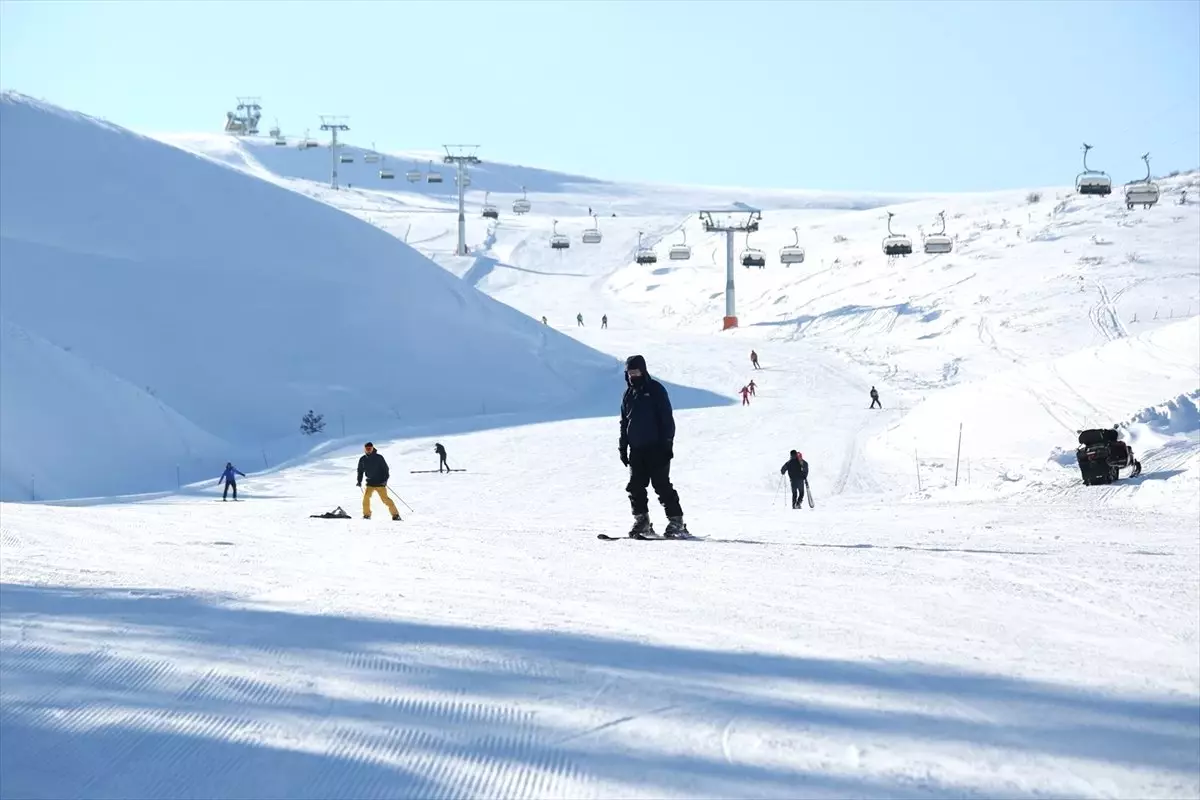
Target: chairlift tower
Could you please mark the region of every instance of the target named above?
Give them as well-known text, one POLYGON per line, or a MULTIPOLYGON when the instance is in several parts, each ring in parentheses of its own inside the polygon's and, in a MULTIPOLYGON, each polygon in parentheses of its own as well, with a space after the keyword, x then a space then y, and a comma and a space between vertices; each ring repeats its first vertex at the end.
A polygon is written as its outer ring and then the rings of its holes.
POLYGON ((338 189, 338 171, 339 155, 338 132, 347 131, 351 128, 343 121, 349 118, 343 116, 321 115, 321 130, 331 132, 331 154, 332 158, 331 177, 331 188, 338 189))
POLYGON ((726 236, 726 307, 722 330, 738 327, 735 296, 735 257, 734 236, 738 233, 748 233, 757 231, 762 217, 761 211, 739 202, 728 208, 704 210, 698 212, 705 232, 724 232, 726 236))
POLYGON ((475 155, 480 145, 443 145, 446 151, 443 163, 456 165, 458 194, 458 240, 456 254, 462 256, 467 254, 465 243, 465 198, 466 168, 470 165, 477 165, 483 162, 475 155))

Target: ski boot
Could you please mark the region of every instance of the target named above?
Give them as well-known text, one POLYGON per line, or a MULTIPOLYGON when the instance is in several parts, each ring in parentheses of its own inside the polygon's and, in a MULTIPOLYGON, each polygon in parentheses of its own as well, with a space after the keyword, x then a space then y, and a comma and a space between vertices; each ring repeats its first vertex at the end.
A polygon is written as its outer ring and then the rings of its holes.
POLYGON ((641 539, 654 538, 654 530, 648 514, 637 514, 634 523, 628 534, 629 538, 641 539))
POLYGON ((685 539, 691 537, 681 515, 674 517, 670 517, 666 529, 664 530, 663 537, 669 539, 685 539))
POLYGON ((396 514, 392 516, 392 520, 395 521, 401 521, 401 516, 398 514, 396 514))

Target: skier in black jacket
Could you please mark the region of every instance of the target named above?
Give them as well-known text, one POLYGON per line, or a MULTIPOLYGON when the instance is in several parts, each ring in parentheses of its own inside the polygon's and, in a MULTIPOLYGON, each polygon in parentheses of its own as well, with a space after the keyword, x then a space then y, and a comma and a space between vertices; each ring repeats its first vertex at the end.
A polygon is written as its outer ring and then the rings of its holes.
POLYGON ((446 450, 441 443, 435 443, 435 453, 440 457, 438 473, 444 472, 449 473, 450 469, 448 466, 446 450))
POLYGON ((392 519, 397 521, 401 518, 395 505, 389 496, 387 486, 390 475, 390 471, 385 459, 375 448, 372 442, 366 442, 364 446, 364 455, 360 457, 357 470, 357 485, 361 488, 365 476, 367 487, 363 494, 362 504, 363 518, 370 519, 371 515, 370 502, 372 494, 378 494, 392 515, 392 519))
POLYGON ((789 460, 780 468, 780 475, 787 473, 791 482, 792 494, 792 509, 801 509, 804 496, 804 485, 808 476, 809 468, 808 462, 803 459, 802 454, 795 450, 791 450, 789 460))
POLYGON ((637 539, 654 534, 648 511, 648 485, 652 484, 668 518, 668 525, 664 532, 664 538, 685 538, 689 536, 677 492, 670 482, 670 463, 673 458, 673 441, 676 430, 669 396, 664 387, 648 375, 644 357, 636 355, 627 358, 625 375, 627 388, 622 398, 619 447, 621 460, 630 470, 630 479, 627 488, 635 521, 629 536, 637 539))

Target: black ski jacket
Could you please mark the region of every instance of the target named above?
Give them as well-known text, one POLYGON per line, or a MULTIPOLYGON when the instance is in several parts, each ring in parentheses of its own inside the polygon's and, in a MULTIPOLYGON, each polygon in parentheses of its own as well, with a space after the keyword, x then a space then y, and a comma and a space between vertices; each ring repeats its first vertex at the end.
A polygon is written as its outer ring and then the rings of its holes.
POLYGON ((801 484, 807 479, 809 470, 808 462, 802 459, 789 458, 787 462, 781 467, 780 472, 782 476, 786 471, 793 485, 801 484))
POLYGON ((647 374, 639 386, 630 385, 622 397, 620 429, 620 448, 639 449, 670 446, 675 436, 676 429, 669 395, 664 387, 647 374))
POLYGON ((365 475, 367 486, 385 486, 390 476, 389 468, 385 459, 378 451, 360 456, 357 470, 358 482, 362 482, 365 475))

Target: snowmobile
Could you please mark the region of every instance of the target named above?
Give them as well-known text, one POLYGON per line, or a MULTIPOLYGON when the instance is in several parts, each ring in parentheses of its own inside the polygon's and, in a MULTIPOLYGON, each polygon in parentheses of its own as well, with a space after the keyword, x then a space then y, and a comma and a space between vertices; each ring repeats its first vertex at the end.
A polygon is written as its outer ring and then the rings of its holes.
POLYGON ((1134 457, 1132 449, 1125 443, 1118 439, 1118 430, 1114 429, 1093 429, 1080 431, 1078 438, 1079 445, 1076 454, 1084 485, 1100 485, 1109 484, 1120 479, 1120 469, 1132 468, 1128 477, 1136 477, 1141 474, 1141 464, 1134 457))

